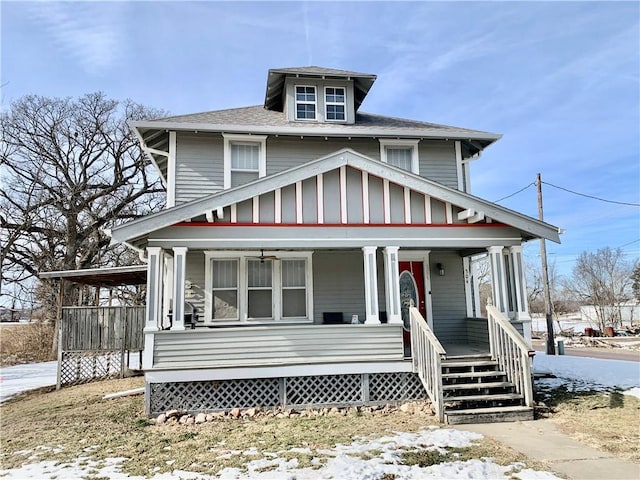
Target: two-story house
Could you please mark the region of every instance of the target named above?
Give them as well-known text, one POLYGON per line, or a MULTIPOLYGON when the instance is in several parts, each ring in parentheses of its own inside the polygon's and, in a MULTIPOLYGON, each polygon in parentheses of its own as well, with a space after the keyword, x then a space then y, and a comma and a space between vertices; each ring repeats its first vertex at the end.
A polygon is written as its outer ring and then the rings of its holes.
POLYGON ((145 251, 148 262, 147 309, 143 363, 148 414, 175 408, 200 412, 248 406, 367 405, 430 397, 440 417, 451 422, 497 418, 531 418, 532 405, 528 350, 530 328, 521 243, 540 237, 559 242, 558 228, 471 195, 470 162, 501 136, 492 133, 359 112, 376 75, 317 67, 271 69, 268 73, 264 105, 132 122, 132 126, 167 187, 167 209, 112 230, 113 240, 145 251), (493 305, 489 307, 489 319, 480 319, 469 259, 483 252, 489 255, 492 267, 493 305))

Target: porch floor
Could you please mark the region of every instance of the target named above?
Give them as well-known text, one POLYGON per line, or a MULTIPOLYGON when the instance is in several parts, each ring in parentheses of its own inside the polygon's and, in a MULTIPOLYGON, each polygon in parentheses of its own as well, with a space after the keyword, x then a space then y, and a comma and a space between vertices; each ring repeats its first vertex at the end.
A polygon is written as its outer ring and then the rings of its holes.
POLYGON ((469 355, 490 354, 490 348, 488 344, 485 345, 481 344, 453 343, 443 343, 443 346, 446 352, 447 356, 462 356, 469 355))

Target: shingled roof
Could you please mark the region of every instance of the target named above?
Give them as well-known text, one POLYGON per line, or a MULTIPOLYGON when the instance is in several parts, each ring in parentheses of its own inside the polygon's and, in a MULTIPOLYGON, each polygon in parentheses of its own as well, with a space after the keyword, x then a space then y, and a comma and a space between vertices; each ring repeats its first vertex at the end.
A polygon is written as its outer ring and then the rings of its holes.
POLYGON ((331 132, 339 130, 346 134, 350 132, 354 135, 363 134, 371 135, 372 129, 377 130, 377 135, 382 135, 381 130, 390 129, 389 135, 398 134, 421 136, 450 136, 454 138, 470 138, 474 139, 497 140, 501 136, 492 133, 420 121, 360 112, 356 114, 355 124, 335 124, 319 122, 300 122, 288 121, 284 113, 266 109, 262 105, 213 111, 168 117, 149 121, 131 122, 135 126, 143 126, 150 129, 154 124, 161 128, 167 124, 172 124, 185 127, 190 126, 204 130, 215 130, 221 127, 240 126, 266 127, 264 133, 268 133, 268 127, 286 127, 292 129, 294 134, 297 128, 301 133, 310 134, 316 129, 320 135, 324 131, 331 132))

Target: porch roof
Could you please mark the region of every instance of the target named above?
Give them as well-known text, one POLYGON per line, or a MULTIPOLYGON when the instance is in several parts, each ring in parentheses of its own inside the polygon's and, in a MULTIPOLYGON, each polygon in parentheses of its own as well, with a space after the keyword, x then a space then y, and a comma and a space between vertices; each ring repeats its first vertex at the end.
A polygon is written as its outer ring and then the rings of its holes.
POLYGON ((132 265, 132 266, 71 270, 42 272, 39 274, 40 278, 49 279, 63 279, 78 283, 95 286, 113 286, 146 284, 147 272, 147 265, 132 265))
POLYGON ((500 206, 477 197, 440 184, 391 165, 381 162, 349 149, 342 149, 329 155, 288 170, 264 177, 244 185, 210 195, 133 221, 112 230, 112 242, 129 242, 138 243, 150 233, 206 214, 214 210, 244 201, 265 193, 280 189, 344 166, 355 168, 402 186, 443 201, 480 212, 498 222, 519 230, 524 240, 543 238, 559 243, 559 229, 554 226, 500 206))

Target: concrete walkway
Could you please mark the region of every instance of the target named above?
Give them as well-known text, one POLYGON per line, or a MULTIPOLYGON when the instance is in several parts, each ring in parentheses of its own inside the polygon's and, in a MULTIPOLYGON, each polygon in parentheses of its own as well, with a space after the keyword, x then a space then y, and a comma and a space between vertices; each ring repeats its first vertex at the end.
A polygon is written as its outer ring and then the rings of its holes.
POLYGON ((560 432, 552 422, 546 419, 532 421, 507 423, 496 423, 465 425, 457 425, 453 428, 475 432, 492 438, 520 452, 531 460, 546 462, 551 466, 552 470, 574 480, 640 480, 640 465, 615 457, 611 454, 593 449, 578 442, 567 435, 560 432))

